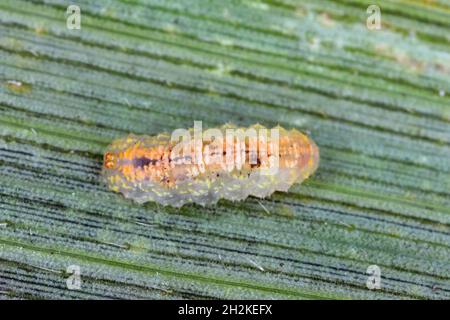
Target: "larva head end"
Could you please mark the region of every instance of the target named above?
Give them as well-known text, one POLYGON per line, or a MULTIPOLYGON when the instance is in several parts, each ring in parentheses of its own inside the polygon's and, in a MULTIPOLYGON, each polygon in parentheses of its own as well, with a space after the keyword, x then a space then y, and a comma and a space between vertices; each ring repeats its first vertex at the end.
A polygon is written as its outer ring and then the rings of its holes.
POLYGON ((104 156, 104 162, 103 164, 104 168, 108 169, 112 169, 116 166, 116 162, 117 158, 115 154, 114 153, 106 152, 104 156))

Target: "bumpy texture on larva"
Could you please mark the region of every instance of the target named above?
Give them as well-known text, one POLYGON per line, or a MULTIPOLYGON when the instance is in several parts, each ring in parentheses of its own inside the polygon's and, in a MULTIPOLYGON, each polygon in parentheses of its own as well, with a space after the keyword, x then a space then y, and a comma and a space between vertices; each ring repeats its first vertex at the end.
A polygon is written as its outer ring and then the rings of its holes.
MULTIPOLYGON (((293 183, 300 183, 314 173, 318 166, 319 160, 319 150, 315 143, 304 134, 294 129, 289 131, 279 127, 279 169, 275 175, 262 174, 263 164, 258 157, 258 164, 250 165, 247 160, 239 170, 235 169, 230 172, 219 165, 207 165, 202 168, 196 164, 179 164, 176 159, 171 159, 170 153, 176 143, 171 143, 171 136, 165 133, 154 136, 138 136, 131 134, 127 137, 115 140, 106 150, 102 174, 104 180, 110 189, 122 193, 125 197, 130 198, 139 203, 154 201, 163 205, 169 205, 179 207, 187 203, 197 203, 203 205, 215 204, 220 198, 236 201, 245 199, 250 195, 262 198, 270 195, 275 191, 282 191, 286 192, 293 183)), ((237 127, 228 124, 220 128, 225 135, 225 129, 237 127)), ((250 127, 258 130, 265 127, 258 125, 250 127)), ((209 151, 214 150, 212 143, 209 151)), ((247 152, 249 147, 247 143, 245 147, 247 152)), ((209 144, 204 142, 204 148, 209 144)))

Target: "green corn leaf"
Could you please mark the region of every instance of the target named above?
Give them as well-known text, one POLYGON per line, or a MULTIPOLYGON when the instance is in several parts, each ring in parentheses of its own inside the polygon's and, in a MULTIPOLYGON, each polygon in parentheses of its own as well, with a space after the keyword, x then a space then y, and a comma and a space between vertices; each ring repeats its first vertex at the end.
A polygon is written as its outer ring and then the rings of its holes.
POLYGON ((113 1, 79 0, 81 29, 68 29, 67 0, 1 0, 0 5, 0 299, 78 299, 139 298, 162 299, 196 298, 269 299, 450 299, 450 4, 447 0, 425 1, 374 1, 381 9, 381 30, 368 30, 367 1, 227 0, 117 0, 113 1), (215 206, 188 205, 178 209, 151 203, 139 205, 107 190, 99 179, 104 149, 112 140, 131 133, 152 135, 190 126, 199 119, 209 128, 232 122, 244 127, 258 122, 268 127, 279 125, 308 132, 321 149, 321 164, 316 174, 301 185, 294 185, 288 193, 276 193, 265 199, 250 198, 242 202, 221 201, 215 206), (370 265, 380 268, 380 288, 368 288, 370 265), (67 285, 75 275, 73 265, 79 269, 81 284, 76 290, 67 285))

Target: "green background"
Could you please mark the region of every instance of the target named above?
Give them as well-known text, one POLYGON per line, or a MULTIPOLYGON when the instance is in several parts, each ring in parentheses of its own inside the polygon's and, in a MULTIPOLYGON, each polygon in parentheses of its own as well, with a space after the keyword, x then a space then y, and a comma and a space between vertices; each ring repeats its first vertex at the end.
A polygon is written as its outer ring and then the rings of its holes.
POLYGON ((0 5, 0 298, 235 298, 442 299, 450 296, 450 1, 315 1, 271 0, 257 1, 157 0, 75 1, 81 8, 81 30, 66 29, 66 7, 73 2, 57 0, 1 0, 0 5), (308 132, 321 148, 321 164, 314 177, 284 193, 277 193, 266 199, 250 198, 243 202, 222 201, 215 207, 186 206, 179 210, 150 203, 140 206, 108 190, 98 181, 104 148, 114 139, 130 133, 151 134, 192 126, 194 120, 202 120, 205 128, 232 122, 244 126, 258 122, 269 127, 278 124, 308 132), (381 30, 366 29, 367 8, 371 3, 381 6, 381 30), (369 290, 366 286, 368 266, 377 264, 381 270, 381 290, 369 290), (81 266, 81 290, 66 289, 69 265, 81 266))

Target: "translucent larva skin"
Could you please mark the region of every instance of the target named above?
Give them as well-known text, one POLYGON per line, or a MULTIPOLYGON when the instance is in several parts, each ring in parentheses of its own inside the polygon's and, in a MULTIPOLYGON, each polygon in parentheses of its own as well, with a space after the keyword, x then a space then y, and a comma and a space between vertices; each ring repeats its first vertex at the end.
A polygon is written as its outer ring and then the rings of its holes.
MULTIPOLYGON (((237 201, 245 199, 250 195, 262 198, 266 197, 277 191, 287 191, 293 183, 300 183, 314 173, 319 163, 319 150, 316 144, 306 135, 294 129, 289 131, 277 126, 279 130, 279 166, 276 174, 264 174, 263 170, 268 168, 268 162, 257 157, 257 164, 250 164, 248 160, 239 168, 235 168, 230 171, 222 164, 209 164, 204 162, 183 164, 180 158, 172 159, 171 152, 177 143, 171 141, 171 136, 165 133, 155 136, 138 136, 131 134, 126 137, 113 141, 105 152, 102 176, 106 184, 111 190, 122 193, 126 197, 140 203, 151 201, 164 205, 179 207, 187 203, 196 203, 202 205, 213 205, 221 198, 237 201)), ((213 144, 203 143, 203 153, 218 156, 213 144), (205 152, 206 147, 210 148, 205 152)), ((220 128, 225 138, 225 129, 236 128, 229 124, 220 128)), ((249 154, 248 140, 242 148, 249 154)), ((188 156, 195 159, 194 146, 188 156)), ((223 157, 227 157, 225 143, 223 149, 223 157)), ((249 128, 261 129, 265 127, 254 125, 249 128)), ((223 142, 218 140, 214 142, 219 145, 223 142)), ((269 145, 268 150, 270 155, 271 150, 269 145)))

